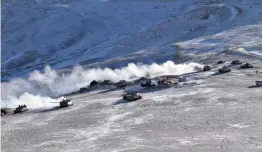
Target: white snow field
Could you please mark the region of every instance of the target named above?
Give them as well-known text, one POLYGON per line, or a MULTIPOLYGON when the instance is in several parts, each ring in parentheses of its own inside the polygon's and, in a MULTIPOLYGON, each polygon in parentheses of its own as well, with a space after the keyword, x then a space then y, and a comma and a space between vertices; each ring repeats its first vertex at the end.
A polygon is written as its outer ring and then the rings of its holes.
MULTIPOLYGON (((253 47, 261 43, 261 29, 261 16, 262 12, 261 5, 261 0, 232 0, 228 1, 222 0, 198 0, 152 1, 148 0, 144 1, 109 1, 87 0, 39 0, 35 1, 29 0, 9 0, 2 2, 2 63, 2 79, 7 80, 15 76, 24 76, 29 71, 44 68, 47 64, 52 66, 52 68, 59 69, 77 64, 93 66, 101 65, 104 61, 105 66, 120 67, 129 62, 141 62, 145 63, 160 62, 176 58, 175 47, 170 44, 188 40, 194 40, 190 44, 205 46, 205 49, 200 48, 199 52, 208 51, 218 51, 223 46, 234 46, 253 47), (196 44, 194 38, 199 38, 196 44)), ((193 50, 200 47, 194 46, 193 50)))
POLYGON ((2 23, 1 90, 1 108, 14 108, 21 104, 26 104, 30 111, 20 114, 12 114, 1 117, 1 150, 5 152, 66 152, 91 151, 112 152, 151 151, 208 152, 262 152, 262 87, 255 87, 255 81, 262 79, 262 0, 124 0, 2 0, 1 19, 2 23), (141 88, 138 84, 122 89, 100 88, 84 93, 66 95, 88 85, 93 80, 103 80, 107 79, 116 82, 122 79, 132 81, 142 77, 155 78, 163 75, 182 76, 187 78, 185 82, 181 82, 176 86, 153 88, 141 88), (125 89, 136 90, 142 95, 143 99, 133 102, 125 102, 121 99, 125 89), (62 100, 63 95, 72 100, 74 106, 62 109, 56 109, 57 104, 53 103, 62 100), (244 63, 248 62, 255 66, 251 69, 240 69, 239 65, 233 66, 229 63, 237 58, 244 63), (231 73, 217 74, 217 70, 226 65, 232 69, 231 73), (205 64, 211 65, 211 71, 199 72, 205 64), (227 61, 220 65, 216 64, 218 60, 227 61))

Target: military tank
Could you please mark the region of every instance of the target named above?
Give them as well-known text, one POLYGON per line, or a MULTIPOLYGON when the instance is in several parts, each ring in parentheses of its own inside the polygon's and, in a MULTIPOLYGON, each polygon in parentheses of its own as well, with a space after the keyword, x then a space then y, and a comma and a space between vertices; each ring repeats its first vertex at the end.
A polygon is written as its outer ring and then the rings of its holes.
POLYGON ((123 100, 129 101, 133 101, 141 99, 142 97, 139 93, 131 92, 125 92, 123 95, 123 100))
POLYGON ((92 87, 96 86, 100 83, 98 81, 94 80, 92 82, 91 81, 89 86, 92 87))
POLYGON ((100 85, 103 86, 109 86, 114 84, 115 83, 110 80, 105 80, 101 82, 100 85))
POLYGON ((141 87, 152 87, 156 85, 150 80, 147 80, 145 83, 141 83, 141 87))
POLYGON ((178 82, 186 82, 187 81, 187 77, 179 77, 178 80, 178 82))
POLYGON ((64 99, 60 102, 60 106, 59 104, 60 108, 62 108, 72 106, 73 106, 73 104, 70 99, 64 99))
POLYGON ((224 61, 220 60, 216 63, 219 64, 221 64, 226 63, 224 61))
POLYGON ((121 80, 114 85, 119 88, 124 88, 133 84, 132 82, 128 82, 124 80, 121 80))
POLYGON ((79 92, 82 93, 89 91, 89 88, 85 87, 83 87, 79 89, 79 92))
POLYGON ((59 108, 70 107, 68 106, 73 106, 73 104, 71 100, 69 99, 63 99, 62 101, 58 102, 49 102, 52 103, 59 103, 59 108))
POLYGON ((242 62, 238 60, 235 60, 230 63, 233 65, 238 65, 242 64, 242 62))
POLYGON ((256 86, 261 87, 262 87, 262 81, 256 81, 256 86))
POLYGON ((2 116, 13 113, 13 109, 9 108, 1 108, 1 116, 2 116))
POLYGON ((218 72, 222 74, 222 73, 226 73, 231 72, 231 69, 225 66, 220 69, 218 69, 218 72))
POLYGON ((20 113, 25 112, 29 110, 26 105, 20 105, 12 112, 16 114, 16 113, 20 113))
POLYGON ((252 66, 250 63, 246 63, 240 66, 241 69, 246 69, 253 68, 253 64, 252 66))
POLYGON ((144 83, 150 79, 143 77, 140 78, 134 81, 134 83, 138 84, 139 83, 144 83))
POLYGON ((157 82, 159 86, 160 85, 167 85, 176 84, 179 82, 173 81, 170 79, 165 78, 167 79, 162 79, 157 82))
POLYGON ((206 65, 203 67, 203 71, 210 71, 211 70, 210 66, 206 65))
POLYGON ((6 109, 1 109, 1 116, 3 116, 7 114, 7 113, 6 109))

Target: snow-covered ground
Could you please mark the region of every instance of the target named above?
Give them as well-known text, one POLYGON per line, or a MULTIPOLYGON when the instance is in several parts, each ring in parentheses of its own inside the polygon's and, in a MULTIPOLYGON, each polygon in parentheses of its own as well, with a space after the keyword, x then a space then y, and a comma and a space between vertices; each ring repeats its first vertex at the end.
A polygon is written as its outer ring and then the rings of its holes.
POLYGON ((20 104, 27 104, 31 110, 27 113, 2 117, 1 139, 3 151, 202 151, 262 151, 261 116, 262 110, 261 106, 262 92, 261 88, 247 87, 254 85, 255 81, 262 79, 262 0, 181 0, 169 1, 147 0, 142 1, 134 0, 10 0, 2 0, 2 36, 1 77, 5 82, 1 82, 1 106, 14 107, 20 104), (49 109, 55 105, 48 103, 61 100, 55 98, 63 94, 69 93, 87 85, 94 79, 98 80, 109 79, 116 81, 121 79, 132 80, 143 76, 176 75, 198 71, 205 64, 211 65, 211 72, 188 74, 188 82, 179 84, 179 86, 162 89, 139 90, 144 99, 129 103, 124 103, 120 100, 123 90, 107 91, 95 91, 69 97, 76 104, 70 108, 57 110, 49 109), (254 64, 255 68, 248 70, 240 70, 237 65, 232 67, 232 72, 222 75, 217 75, 213 73, 223 65, 216 65, 217 60, 225 60, 227 66, 233 59, 237 59, 254 64))
MULTIPOLYGON (((128 103, 121 101, 123 90, 108 91, 95 91, 83 94, 76 95, 71 97, 75 105, 69 108, 57 110, 48 110, 44 112, 40 109, 35 110, 25 114, 7 116, 2 118, 2 151, 9 151, 99 151, 166 151, 199 151, 203 152, 216 151, 220 152, 227 151, 254 151, 258 152, 262 150, 262 136, 261 132, 262 126, 261 116, 262 112, 261 98, 262 100, 261 88, 247 88, 254 85, 254 80, 260 79, 262 75, 261 61, 251 61, 255 68, 250 70, 239 70, 236 66, 232 67, 233 72, 222 75, 213 75, 220 66, 214 66, 212 71, 208 72, 187 75, 188 82, 180 84, 176 87, 157 89, 142 89, 139 91, 144 98, 135 102, 128 103)), ((220 58, 225 58, 222 54, 220 58)))

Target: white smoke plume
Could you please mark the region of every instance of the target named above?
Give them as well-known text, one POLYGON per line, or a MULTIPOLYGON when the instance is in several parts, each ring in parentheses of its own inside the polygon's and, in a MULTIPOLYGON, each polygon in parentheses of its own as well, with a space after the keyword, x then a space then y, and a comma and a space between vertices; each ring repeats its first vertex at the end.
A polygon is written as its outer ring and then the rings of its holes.
POLYGON ((2 107, 15 107, 21 104, 25 104, 32 108, 40 107, 49 105, 49 102, 59 101, 56 99, 52 99, 52 97, 57 97, 67 93, 70 93, 78 90, 82 87, 86 86, 93 80, 111 80, 115 82, 121 80, 127 80, 127 81, 142 77, 154 77, 162 75, 178 75, 186 73, 193 72, 197 71, 198 69, 202 69, 203 66, 197 63, 180 64, 176 64, 172 61, 168 61, 162 64, 140 65, 131 63, 127 66, 120 69, 111 69, 107 68, 103 69, 98 68, 92 69, 84 69, 80 66, 74 67, 71 73, 67 74, 58 74, 57 71, 53 70, 48 66, 45 68, 44 72, 35 71, 31 73, 27 79, 17 78, 10 81, 1 84, 1 103, 2 107))

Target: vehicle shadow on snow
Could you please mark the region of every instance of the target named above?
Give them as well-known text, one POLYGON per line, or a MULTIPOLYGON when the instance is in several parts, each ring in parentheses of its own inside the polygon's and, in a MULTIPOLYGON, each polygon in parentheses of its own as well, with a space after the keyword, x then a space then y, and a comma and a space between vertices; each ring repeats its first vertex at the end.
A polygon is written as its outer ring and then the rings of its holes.
POLYGON ((110 89, 103 87, 105 88, 101 87, 102 88, 96 87, 92 87, 94 88, 85 88, 77 90, 77 91, 62 95, 65 96, 69 96, 78 95, 94 91, 101 89, 106 89, 108 90, 104 90, 98 93, 98 94, 105 93, 117 90, 119 90, 122 88, 108 88, 110 89))
POLYGON ((213 74, 212 75, 212 76, 216 76, 223 75, 228 73, 230 72, 225 73, 221 73, 217 72, 213 74))
POLYGON ((71 107, 67 107, 61 108, 59 106, 55 106, 55 107, 44 109, 38 109, 33 112, 36 113, 41 113, 50 112, 58 110, 67 109, 71 107))
POLYGON ((262 89, 262 86, 252 85, 253 86, 248 86, 248 88, 260 88, 261 87, 262 89))
POLYGON ((142 89, 138 90, 138 93, 146 93, 159 91, 173 87, 171 86, 155 86, 155 87, 141 88, 142 89))
POLYGON ((188 83, 185 83, 182 85, 173 84, 175 85, 169 85, 163 86, 165 85, 161 86, 157 85, 157 86, 145 88, 140 88, 142 89, 138 90, 138 93, 147 93, 152 92, 159 91, 171 88, 182 88, 195 86, 200 84, 196 83, 197 82, 186 82, 188 83))
POLYGON ((64 96, 70 96, 82 94, 92 91, 94 91, 89 88, 84 88, 86 89, 80 90, 80 89, 76 91, 70 93, 64 94, 62 95, 64 96))
POLYGON ((115 105, 124 104, 132 102, 134 101, 128 101, 121 99, 119 100, 118 100, 112 104, 115 105))
POLYGON ((37 113, 49 112, 60 109, 59 106, 56 106, 51 108, 45 109, 39 109, 34 112, 37 113))
POLYGON ((126 88, 113 88, 111 89, 105 90, 98 93, 96 94, 102 94, 114 91, 119 90, 124 90, 126 88))

